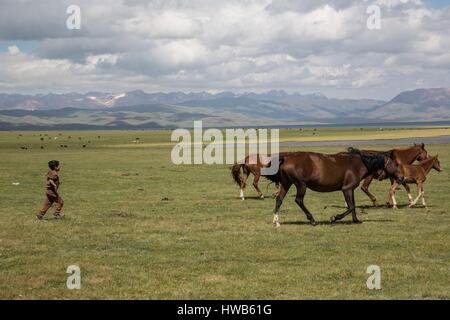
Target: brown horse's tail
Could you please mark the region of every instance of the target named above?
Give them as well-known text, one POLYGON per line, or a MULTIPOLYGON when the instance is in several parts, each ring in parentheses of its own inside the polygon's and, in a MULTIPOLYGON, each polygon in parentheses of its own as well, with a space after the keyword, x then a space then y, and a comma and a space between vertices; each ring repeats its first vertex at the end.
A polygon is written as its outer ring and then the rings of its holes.
POLYGON ((241 167, 242 167, 245 165, 243 164, 236 163, 231 169, 231 173, 234 180, 240 187, 241 183, 241 174, 240 176, 241 167))

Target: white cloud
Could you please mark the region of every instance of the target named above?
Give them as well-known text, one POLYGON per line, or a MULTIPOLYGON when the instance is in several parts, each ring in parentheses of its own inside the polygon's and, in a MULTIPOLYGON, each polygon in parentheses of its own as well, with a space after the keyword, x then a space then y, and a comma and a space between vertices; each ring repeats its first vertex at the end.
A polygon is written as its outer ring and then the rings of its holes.
POLYGON ((145 38, 172 38, 176 39, 183 38, 187 39, 192 38, 197 35, 202 31, 201 21, 197 21, 181 11, 177 10, 167 10, 157 14, 146 11, 137 12, 132 18, 126 19, 123 22, 124 31, 127 32, 139 35, 145 38))
POLYGON ((160 90, 251 90, 286 89, 304 92, 322 92, 336 96, 361 96, 389 98, 401 90, 414 88, 419 83, 423 86, 450 86, 450 34, 450 8, 432 9, 419 0, 330 1, 322 0, 268 0, 224 1, 202 0, 153 1, 125 0, 120 1, 80 0, 82 19, 82 29, 78 31, 65 29, 66 8, 72 1, 21 1, 3 0, 0 4, 0 41, 31 40, 38 41, 38 48, 30 54, 18 44, 9 46, 6 52, 0 54, 0 91, 16 92, 81 91, 99 90, 120 91, 129 89, 160 90), (366 28, 366 7, 377 3, 382 9, 382 29, 371 31, 366 28))
POLYGON ((17 55, 21 53, 20 49, 17 46, 13 45, 14 46, 9 46, 8 49, 8 53, 11 55, 17 55))

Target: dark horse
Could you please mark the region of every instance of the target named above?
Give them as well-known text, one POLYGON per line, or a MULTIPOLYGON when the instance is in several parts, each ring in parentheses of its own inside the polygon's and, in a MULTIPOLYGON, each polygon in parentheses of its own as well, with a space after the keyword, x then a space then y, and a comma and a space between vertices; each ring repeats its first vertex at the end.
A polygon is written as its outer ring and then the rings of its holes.
MULTIPOLYGON (((427 159, 428 155, 425 149, 425 145, 423 144, 415 144, 411 147, 402 149, 392 149, 388 151, 392 153, 392 159, 396 161, 400 165, 411 165, 415 160, 422 161, 427 159)), ((378 171, 380 172, 375 172, 369 175, 364 179, 361 189, 371 200, 374 206, 378 206, 376 197, 369 191, 369 187, 373 179, 384 180, 388 176, 382 171, 378 171)), ((363 153, 378 153, 382 151, 366 150, 362 150, 363 153)), ((408 187, 404 185, 405 188, 409 194, 408 187)))
POLYGON ((313 216, 308 210, 303 201, 307 188, 320 192, 325 192, 342 191, 344 195, 347 205, 347 209, 344 213, 331 217, 332 223, 343 218, 352 212, 353 223, 360 223, 356 215, 354 191, 363 179, 379 170, 383 170, 390 176, 401 182, 403 178, 401 171, 397 163, 391 159, 391 153, 389 152, 367 154, 356 149, 350 148, 348 152, 331 155, 309 152, 295 152, 280 155, 279 159, 280 163, 278 172, 274 175, 266 176, 269 180, 280 184, 280 190, 276 200, 273 222, 278 228, 280 207, 284 198, 292 184, 296 185, 297 193, 295 201, 303 211, 312 225, 317 224, 313 216))

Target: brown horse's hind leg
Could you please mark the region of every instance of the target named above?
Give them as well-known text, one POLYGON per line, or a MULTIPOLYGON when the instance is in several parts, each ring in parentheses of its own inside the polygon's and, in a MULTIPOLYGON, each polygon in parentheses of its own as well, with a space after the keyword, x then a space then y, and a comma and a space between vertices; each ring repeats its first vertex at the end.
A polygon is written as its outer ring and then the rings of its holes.
POLYGON ((288 191, 291 186, 291 184, 284 184, 286 185, 281 184, 279 193, 277 196, 276 200, 276 204, 274 212, 273 224, 277 227, 281 226, 280 225, 279 220, 280 208, 284 198, 288 191))
POLYGON ((373 204, 376 208, 378 205, 376 197, 372 194, 370 193, 369 188, 370 185, 374 178, 372 174, 364 179, 363 184, 361 187, 361 190, 370 198, 373 203, 373 204))
POLYGON ((259 175, 258 173, 254 175, 253 184, 253 185, 256 190, 258 194, 259 198, 263 199, 264 197, 263 193, 260 190, 258 186, 258 184, 260 177, 260 173, 259 175))
POLYGON ((310 221, 311 225, 316 226, 317 224, 313 216, 309 211, 304 204, 304 197, 307 189, 305 185, 299 184, 301 185, 296 186, 297 188, 297 194, 295 200, 295 201, 303 211, 308 219, 310 221))
POLYGON ((354 197, 354 189, 345 189, 347 190, 343 190, 344 197, 347 204, 347 210, 341 214, 336 215, 331 217, 331 223, 335 223, 334 222, 342 219, 348 215, 348 214, 352 213, 353 222, 356 223, 361 223, 361 221, 357 219, 354 197))
POLYGON ((405 184, 402 184, 406 191, 408 196, 408 200, 409 204, 411 204, 413 200, 413 197, 412 197, 410 188, 408 184, 407 183, 403 183, 405 184))
POLYGON ((243 172, 243 176, 241 180, 240 189, 240 198, 243 200, 245 200, 244 194, 244 190, 246 186, 247 180, 249 175, 248 170, 247 172, 244 168, 243 172))
POLYGON ((388 200, 387 204, 389 205, 391 200, 392 202, 393 209, 398 209, 397 202, 395 198, 395 192, 398 186, 398 182, 392 179, 391 180, 391 186, 388 193, 388 200))

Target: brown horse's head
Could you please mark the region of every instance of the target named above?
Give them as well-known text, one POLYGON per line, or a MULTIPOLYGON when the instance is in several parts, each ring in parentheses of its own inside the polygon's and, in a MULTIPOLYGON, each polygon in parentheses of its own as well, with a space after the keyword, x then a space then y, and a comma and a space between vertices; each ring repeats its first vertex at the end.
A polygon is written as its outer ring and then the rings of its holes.
POLYGON ((426 160, 428 158, 428 154, 425 148, 424 142, 420 144, 415 144, 413 145, 417 148, 419 153, 417 157, 417 160, 420 161, 426 160))
POLYGON ((384 174, 389 177, 391 177, 397 181, 397 182, 402 183, 405 179, 399 164, 390 157, 385 156, 384 160, 385 158, 384 174))
POLYGON ((441 168, 440 162, 438 158, 438 155, 437 155, 432 158, 436 158, 435 159, 433 163, 433 167, 432 168, 439 172, 443 171, 442 170, 442 166, 441 168))

